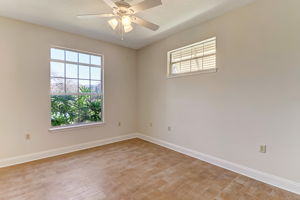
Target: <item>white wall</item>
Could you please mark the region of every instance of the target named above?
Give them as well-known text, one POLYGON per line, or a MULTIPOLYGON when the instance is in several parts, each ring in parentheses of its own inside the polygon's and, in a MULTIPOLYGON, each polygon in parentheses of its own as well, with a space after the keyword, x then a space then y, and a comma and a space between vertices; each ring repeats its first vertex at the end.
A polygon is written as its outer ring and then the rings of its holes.
POLYGON ((1 93, 0 104, 0 159, 6 158, 58 148, 121 135, 134 132, 136 131, 136 51, 107 43, 43 27, 5 18, 0 18, 0 89, 1 93), (60 132, 49 133, 50 123, 50 106, 49 89, 50 85, 49 52, 50 45, 54 45, 103 54, 105 59, 105 118, 106 124, 100 126, 81 129, 76 129, 60 132), (25 133, 30 133, 32 137, 30 141, 25 140, 25 133), (120 120, 122 123, 121 127, 117 127, 120 120))
POLYGON ((138 108, 139 132, 179 145, 255 169, 298 182, 300 182, 300 126, 300 25, 300 0, 258 0, 251 4, 201 25, 176 34, 138 51, 138 108), (167 65, 167 51, 212 37, 217 36, 217 64, 219 69, 218 73, 203 74, 170 79, 166 79, 167 65), (267 144, 267 154, 262 154, 257 151, 260 144, 267 144), (167 131, 167 126, 171 126, 173 131, 167 131), (151 121, 154 127, 148 126, 151 121))

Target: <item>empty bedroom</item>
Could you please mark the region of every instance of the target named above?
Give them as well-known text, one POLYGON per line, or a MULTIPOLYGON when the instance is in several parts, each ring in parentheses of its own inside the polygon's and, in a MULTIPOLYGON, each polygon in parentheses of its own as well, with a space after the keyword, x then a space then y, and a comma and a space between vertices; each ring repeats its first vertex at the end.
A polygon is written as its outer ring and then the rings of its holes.
POLYGON ((300 0, 0 0, 0 156, 0 200, 300 200, 300 0))

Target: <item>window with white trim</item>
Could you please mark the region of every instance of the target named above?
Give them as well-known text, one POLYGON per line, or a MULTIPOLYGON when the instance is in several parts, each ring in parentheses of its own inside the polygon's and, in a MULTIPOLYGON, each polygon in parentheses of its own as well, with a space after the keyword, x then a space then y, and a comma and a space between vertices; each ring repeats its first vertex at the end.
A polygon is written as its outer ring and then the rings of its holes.
POLYGON ((168 76, 172 77, 173 76, 196 73, 205 71, 210 72, 216 72, 216 37, 207 40, 196 43, 177 49, 168 52, 168 76))
POLYGON ((51 85, 50 95, 51 101, 51 123, 52 127, 79 125, 102 122, 103 120, 103 56, 100 55, 59 48, 51 48, 51 59, 50 63, 51 85))

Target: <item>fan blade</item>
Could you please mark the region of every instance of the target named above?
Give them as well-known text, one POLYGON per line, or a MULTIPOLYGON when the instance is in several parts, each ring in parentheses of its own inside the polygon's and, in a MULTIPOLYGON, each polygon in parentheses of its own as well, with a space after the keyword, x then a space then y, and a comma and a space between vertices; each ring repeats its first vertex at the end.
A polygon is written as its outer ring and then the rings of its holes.
POLYGON ((134 10, 135 13, 148 9, 161 5, 162 5, 162 4, 161 0, 144 0, 144 1, 130 7, 133 11, 134 10))
POLYGON ((109 7, 113 8, 117 8, 118 6, 111 0, 103 0, 109 7))
POLYGON ((78 15, 77 17, 81 19, 95 18, 104 17, 104 18, 109 17, 113 17, 116 15, 110 14, 88 14, 86 15, 78 15))
POLYGON ((143 19, 139 18, 135 16, 132 17, 132 22, 139 25, 143 26, 154 31, 158 30, 159 28, 159 26, 150 22, 147 21, 143 19))

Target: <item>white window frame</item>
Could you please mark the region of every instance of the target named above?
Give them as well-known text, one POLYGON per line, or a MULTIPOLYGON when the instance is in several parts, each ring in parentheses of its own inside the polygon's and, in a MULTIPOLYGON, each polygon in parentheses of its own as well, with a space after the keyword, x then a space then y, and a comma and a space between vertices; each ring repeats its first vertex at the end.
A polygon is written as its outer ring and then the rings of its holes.
MULTIPOLYGON (((208 73, 217 72, 218 69, 217 64, 217 38, 215 37, 211 37, 211 38, 198 42, 188 45, 175 49, 168 51, 167 58, 167 78, 171 78, 185 76, 199 74, 204 73, 208 73), (171 57, 172 53, 188 48, 189 48, 206 43, 207 42, 211 41, 214 40, 216 41, 216 51, 215 53, 203 56, 196 57, 197 58, 201 58, 213 55, 215 55, 216 59, 216 66, 215 68, 199 70, 192 72, 177 73, 177 74, 172 73, 172 64, 176 63, 174 62, 172 63, 171 57)), ((194 57, 194 58, 183 60, 185 61, 192 60, 196 58, 194 57)), ((179 61, 177 62, 181 62, 183 61, 179 61)))
MULTIPOLYGON (((50 56, 49 63, 49 84, 50 82, 49 88, 50 110, 50 126, 49 131, 58 131, 67 129, 80 128, 90 127, 105 124, 104 103, 105 105, 104 96, 104 55, 102 54, 86 51, 85 51, 69 48, 57 46, 50 46, 49 51, 50 51, 49 56, 50 56), (80 123, 70 125, 54 126, 51 125, 51 96, 54 95, 63 95, 61 96, 68 95, 95 95, 95 93, 80 93, 79 90, 79 83, 78 86, 78 92, 76 93, 67 93, 62 94, 60 93, 56 94, 51 92, 51 78, 56 78, 51 76, 51 62, 55 62, 64 63, 64 83, 65 81, 64 87, 66 87, 66 64, 71 64, 82 65, 92 67, 97 67, 101 69, 101 93, 97 95, 102 97, 101 98, 101 121, 98 122, 80 123), (65 55, 65 60, 61 60, 53 59, 51 57, 51 50, 52 48, 67 51, 72 51, 78 53, 87 54, 90 56, 97 56, 101 57, 101 63, 100 67, 97 65, 82 63, 79 62, 79 55, 78 58, 78 62, 76 62, 66 61, 66 52, 65 55)), ((73 78, 75 79, 84 80, 88 80, 86 79, 79 79, 79 75, 78 78, 73 78)), ((93 81, 93 79, 89 79, 89 81, 93 81)), ((79 68, 78 70, 78 76, 79 74, 79 68)), ((57 77, 58 78, 63 78, 61 77, 57 77)))

